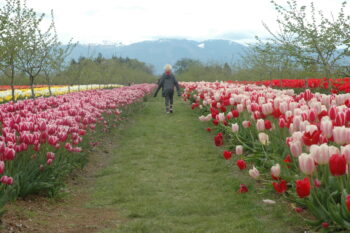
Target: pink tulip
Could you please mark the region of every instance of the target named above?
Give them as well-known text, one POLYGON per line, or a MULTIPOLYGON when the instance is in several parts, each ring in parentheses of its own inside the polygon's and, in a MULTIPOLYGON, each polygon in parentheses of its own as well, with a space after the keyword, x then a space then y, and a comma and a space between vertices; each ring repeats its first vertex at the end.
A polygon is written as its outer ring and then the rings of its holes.
POLYGON ((310 148, 310 154, 317 163, 321 165, 326 164, 328 164, 330 155, 329 154, 329 148, 327 144, 323 144, 320 146, 316 145, 312 145, 310 148))
POLYGON ((240 113, 244 111, 244 105, 242 104, 238 104, 237 107, 237 111, 240 113))
POLYGON ((271 175, 274 177, 278 178, 280 176, 281 168, 279 164, 277 162, 277 164, 271 167, 271 175))
POLYGON ((232 128, 232 132, 236 133, 237 132, 239 131, 239 125, 236 123, 231 125, 233 126, 230 128, 232 128))
POLYGON ((350 163, 350 144, 348 145, 347 145, 343 147, 341 147, 341 154, 344 155, 348 164, 350 163))
POLYGON ((5 163, 2 161, 0 161, 0 174, 3 174, 5 169, 5 163))
POLYGON ((16 157, 15 156, 16 153, 14 149, 7 147, 6 146, 4 153, 4 160, 12 160, 16 157))
POLYGON ((348 129, 344 127, 346 126, 341 126, 343 127, 334 127, 333 132, 334 142, 340 145, 344 145, 346 141, 347 130, 348 129))
POLYGON ((242 126, 245 128, 249 128, 251 126, 251 122, 250 121, 246 121, 246 120, 242 122, 242 126))
POLYGON ((324 135, 328 138, 330 138, 332 135, 333 125, 331 120, 327 117, 323 117, 320 124, 320 128, 321 130, 323 135, 324 135))
POLYGON ((249 174, 252 178, 257 179, 258 179, 258 178, 260 175, 259 171, 254 167, 256 166, 253 166, 253 168, 249 170, 249 174))
POLYGON ((258 131, 262 131, 265 130, 265 121, 262 119, 258 119, 256 125, 256 127, 258 131))
POLYGON ((2 141, 0 141, 0 153, 3 153, 5 150, 5 143, 2 141))
POLYGON ((46 157, 48 159, 54 160, 55 158, 55 154, 52 152, 47 152, 46 157))
POLYGON ((265 133, 259 133, 258 135, 259 141, 262 143, 260 144, 267 145, 269 144, 269 136, 265 133))
POLYGON ((299 163, 299 167, 302 172, 307 175, 311 175, 314 171, 315 169, 315 165, 313 157, 311 155, 304 153, 302 153, 298 158, 299 163))
POLYGON ((12 185, 13 183, 13 178, 11 177, 6 176, 2 176, 0 179, 0 182, 7 185, 12 185))
POLYGON ((242 155, 243 153, 243 146, 242 145, 238 145, 235 147, 235 151, 236 155, 242 155))
POLYGON ((332 106, 329 110, 329 115, 331 120, 335 120, 337 112, 337 110, 336 106, 332 106))
POLYGON ((302 146, 300 141, 294 141, 290 143, 290 149, 291 153, 294 157, 298 157, 302 152, 302 146))
POLYGON ((265 103, 267 104, 263 104, 262 107, 262 113, 267 116, 268 115, 270 115, 273 111, 273 107, 271 103, 265 103))

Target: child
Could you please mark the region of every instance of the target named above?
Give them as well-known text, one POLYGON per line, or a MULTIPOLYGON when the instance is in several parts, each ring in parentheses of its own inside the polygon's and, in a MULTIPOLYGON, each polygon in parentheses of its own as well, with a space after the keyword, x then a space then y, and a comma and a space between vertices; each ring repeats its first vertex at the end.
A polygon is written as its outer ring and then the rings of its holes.
POLYGON ((161 87, 162 89, 162 96, 165 97, 166 113, 173 113, 173 106, 172 108, 173 103, 174 87, 176 87, 178 95, 179 96, 181 96, 180 89, 177 81, 174 75, 171 71, 172 67, 168 63, 165 67, 165 71, 161 77, 158 83, 158 87, 154 95, 155 98, 156 96, 161 87))

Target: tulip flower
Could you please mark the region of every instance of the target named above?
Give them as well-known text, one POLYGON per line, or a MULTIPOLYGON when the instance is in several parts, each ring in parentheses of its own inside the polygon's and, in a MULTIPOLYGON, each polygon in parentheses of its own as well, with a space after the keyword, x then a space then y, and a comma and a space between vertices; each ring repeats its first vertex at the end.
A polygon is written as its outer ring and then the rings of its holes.
POLYGON ((349 193, 346 197, 346 203, 347 209, 350 213, 350 197, 349 193))
POLYGON ((350 144, 348 145, 347 145, 343 147, 341 147, 341 154, 342 154, 344 155, 346 159, 348 164, 350 163, 350 144))
POLYGON ((281 181, 277 183, 278 182, 273 182, 273 186, 276 192, 280 194, 282 194, 287 191, 288 187, 287 189, 286 181, 285 180, 281 180, 281 181))
POLYGON ((248 192, 248 189, 246 185, 242 184, 240 184, 240 187, 238 191, 240 193, 244 193, 248 192))
POLYGON ((349 129, 344 126, 340 127, 334 127, 333 132, 334 142, 340 145, 344 145, 346 141, 346 136, 347 132, 349 129))
POLYGON ((243 146, 242 145, 238 145, 235 147, 235 151, 236 155, 242 155, 243 153, 243 146))
POLYGON ((257 130, 260 131, 265 130, 265 123, 263 119, 258 119, 256 125, 257 130))
POLYGON ((280 176, 281 168, 279 164, 277 162, 277 164, 271 167, 271 175, 274 177, 278 178, 280 176))
POLYGON ((257 179, 260 175, 259 171, 254 167, 256 166, 253 166, 253 168, 249 170, 249 174, 252 178, 257 179))
POLYGON ((260 133, 258 134, 259 140, 263 145, 268 145, 269 143, 269 136, 265 133, 260 133))
POLYGON ((238 169, 242 170, 246 169, 246 162, 243 160, 237 160, 236 165, 240 168, 238 169))
POLYGON ((222 133, 218 133, 216 137, 215 135, 214 141, 216 146, 222 146, 223 144, 223 137, 222 133))
POLYGON ((315 187, 319 188, 321 186, 321 182, 317 179, 314 179, 314 183, 315 187))
POLYGON ((270 121, 269 120, 265 120, 264 123, 265 129, 268 130, 272 128, 272 125, 270 121))
POLYGON ((0 174, 3 174, 5 169, 5 163, 2 161, 0 161, 0 174))
POLYGON ((332 133, 333 127, 333 125, 331 120, 327 117, 323 117, 320 124, 320 128, 322 132, 322 134, 326 136, 328 138, 330 138, 332 136, 333 132, 332 133))
POLYGON ((323 144, 320 146, 316 145, 312 145, 310 148, 310 154, 317 163, 321 165, 326 164, 328 164, 329 160, 329 148, 327 144, 323 144))
POLYGON ((319 140, 320 134, 323 132, 319 130, 315 130, 312 132, 305 132, 302 138, 303 139, 303 143, 308 146, 310 146, 314 144, 317 144, 319 140))
POLYGON ((302 146, 300 142, 301 141, 294 141, 290 143, 290 149, 291 153, 294 157, 298 157, 302 152, 302 146))
POLYGON ((232 152, 230 151, 224 151, 223 154, 224 158, 227 160, 231 159, 232 155, 232 152))
POLYGON ((242 122, 242 126, 245 128, 249 128, 251 126, 251 122, 250 121, 246 121, 246 120, 242 122))
POLYGON ((346 159, 344 155, 334 154, 330 157, 329 163, 329 167, 330 171, 333 176, 340 176, 345 174, 346 172, 347 167, 347 163, 346 159))
POLYGON ((237 132, 239 131, 239 125, 236 123, 231 125, 233 126, 230 128, 232 128, 232 132, 236 133, 237 132))
POLYGON ((296 191, 299 197, 302 198, 309 196, 310 192, 310 182, 309 177, 308 179, 307 177, 302 180, 296 180, 296 191))
POLYGON ((313 157, 311 155, 304 153, 302 153, 298 158, 299 163, 299 167, 302 172, 307 175, 311 175, 314 171, 315 169, 315 165, 313 157))

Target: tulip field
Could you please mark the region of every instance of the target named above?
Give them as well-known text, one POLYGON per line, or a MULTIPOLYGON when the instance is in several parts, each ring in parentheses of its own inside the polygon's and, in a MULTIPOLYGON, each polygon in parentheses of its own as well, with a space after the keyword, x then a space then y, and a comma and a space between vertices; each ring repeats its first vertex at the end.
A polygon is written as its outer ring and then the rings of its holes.
POLYGON ((132 86, 97 90, 98 85, 87 85, 79 90, 89 89, 93 90, 77 91, 78 87, 71 87, 71 93, 67 94, 68 87, 57 87, 55 92, 57 96, 23 100, 16 102, 8 102, 0 105, 0 127, 1 131, 0 142, 0 209, 3 213, 3 207, 8 201, 38 193, 54 193, 60 187, 65 177, 75 168, 83 166, 87 160, 87 155, 84 151, 96 145, 98 141, 92 137, 99 132, 106 132, 110 126, 118 121, 124 108, 142 100, 142 98, 153 90, 155 84, 141 84, 132 86))
MULTIPOLYGON (((192 108, 198 111, 200 121, 208 122, 211 126, 205 129, 213 134, 213 143, 219 147, 224 147, 223 158, 236 169, 258 181, 257 184, 282 196, 295 203, 295 209, 305 221, 317 230, 324 229, 328 231, 350 231, 350 180, 348 164, 350 163, 350 93, 340 94, 328 94, 314 93, 307 89, 297 95, 293 89, 274 89, 267 85, 260 85, 229 82, 185 82, 181 84, 184 89, 183 97, 185 101, 190 101, 192 108)), ((236 189, 242 194, 250 191, 250 186, 243 183, 236 189)))

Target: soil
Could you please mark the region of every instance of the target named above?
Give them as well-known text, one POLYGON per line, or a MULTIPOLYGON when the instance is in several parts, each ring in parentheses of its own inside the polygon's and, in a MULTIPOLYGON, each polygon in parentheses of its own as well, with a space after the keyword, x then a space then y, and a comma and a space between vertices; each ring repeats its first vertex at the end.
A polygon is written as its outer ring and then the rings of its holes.
POLYGON ((107 166, 112 156, 110 150, 112 143, 110 139, 105 139, 104 145, 102 145, 91 152, 89 162, 85 168, 72 174, 65 189, 62 191, 61 198, 55 199, 39 196, 33 196, 29 197, 24 200, 17 200, 11 203, 6 206, 7 211, 2 218, 2 222, 0 232, 9 233, 25 232, 29 233, 91 233, 98 232, 104 229, 113 228, 126 220, 119 216, 115 209, 109 208, 99 208, 88 206, 89 202, 92 198, 91 196, 92 190, 96 181, 96 173, 107 166))

